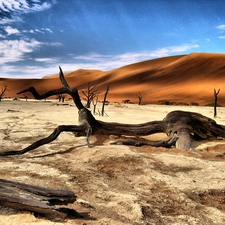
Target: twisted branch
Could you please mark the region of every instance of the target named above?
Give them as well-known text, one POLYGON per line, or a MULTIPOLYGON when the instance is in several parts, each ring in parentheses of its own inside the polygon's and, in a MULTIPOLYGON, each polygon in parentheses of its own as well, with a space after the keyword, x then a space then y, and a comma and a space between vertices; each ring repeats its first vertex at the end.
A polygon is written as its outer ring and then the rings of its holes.
POLYGON ((41 146, 49 143, 55 140, 60 134, 60 133, 65 132, 81 132, 84 130, 84 126, 82 125, 78 126, 74 125, 60 125, 54 130, 52 134, 51 134, 47 137, 39 140, 35 142, 27 147, 21 150, 14 151, 0 152, 0 156, 1 156, 20 155, 29 152, 27 151, 31 151, 41 146))

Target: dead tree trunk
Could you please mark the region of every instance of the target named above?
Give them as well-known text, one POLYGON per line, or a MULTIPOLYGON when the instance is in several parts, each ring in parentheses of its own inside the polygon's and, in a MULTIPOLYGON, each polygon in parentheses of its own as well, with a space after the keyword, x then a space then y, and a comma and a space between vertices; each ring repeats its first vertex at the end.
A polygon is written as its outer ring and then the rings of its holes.
POLYGON ((104 95, 104 101, 103 99, 102 110, 101 114, 103 117, 105 112, 104 108, 106 103, 106 99, 108 94, 109 89, 109 85, 108 84, 106 91, 104 95))
POLYGON ((87 102, 85 107, 88 108, 90 108, 90 105, 92 101, 96 95, 97 94, 97 90, 95 90, 96 86, 96 85, 91 86, 91 82, 88 83, 87 93, 83 91, 82 92, 85 97, 85 99, 87 102))
POLYGON ((64 218, 68 215, 75 217, 82 217, 75 210, 68 208, 60 208, 55 205, 66 205, 74 202, 77 198, 73 192, 66 190, 49 189, 11 181, 0 179, 0 205, 7 207, 10 207, 16 209, 29 211, 34 212, 38 214, 43 215, 49 218, 55 217, 59 217, 64 218))
POLYGON ((214 117, 218 116, 217 115, 217 99, 218 101, 217 95, 219 94, 220 90, 220 89, 216 92, 215 88, 214 90, 214 117))
POLYGON ((142 101, 142 97, 143 99, 141 92, 139 92, 137 96, 138 100, 138 105, 141 105, 142 101))
POLYGON ((3 86, 5 87, 3 87, 1 92, 0 93, 0 102, 2 100, 4 95, 6 91, 10 91, 8 90, 6 85, 3 86))
POLYGON ((57 96, 58 100, 58 102, 61 102, 62 96, 62 94, 58 94, 57 96))
POLYGON ((99 113, 96 113, 96 108, 98 101, 98 95, 101 93, 99 92, 97 93, 96 94, 92 101, 93 107, 93 114, 95 115, 99 113))
POLYGON ((157 146, 170 147, 174 145, 178 148, 188 150, 192 148, 191 145, 192 139, 196 140, 215 139, 220 137, 225 138, 225 126, 217 124, 214 120, 197 113, 181 111, 173 111, 167 114, 167 116, 161 121, 153 121, 140 124, 125 124, 110 122, 112 123, 96 120, 89 110, 84 107, 81 101, 76 88, 70 88, 66 81, 61 68, 60 69, 60 79, 64 87, 60 89, 48 91, 41 95, 37 92, 35 88, 31 87, 18 93, 31 92, 36 99, 43 99, 53 95, 65 93, 69 94, 72 98, 79 112, 79 125, 62 125, 57 127, 52 134, 47 137, 37 141, 22 150, 2 152, 1 151, 0 156, 4 156, 22 154, 35 149, 42 145, 49 143, 56 139, 61 132, 74 132, 81 136, 81 135, 86 136, 87 145, 90 147, 90 135, 122 135, 135 137, 130 142, 127 140, 118 142, 116 143, 129 144, 139 146, 145 144, 153 146, 157 146), (136 138, 139 136, 147 136, 156 133, 165 133, 169 136, 167 141, 162 141, 150 142, 142 139, 141 142, 136 138))

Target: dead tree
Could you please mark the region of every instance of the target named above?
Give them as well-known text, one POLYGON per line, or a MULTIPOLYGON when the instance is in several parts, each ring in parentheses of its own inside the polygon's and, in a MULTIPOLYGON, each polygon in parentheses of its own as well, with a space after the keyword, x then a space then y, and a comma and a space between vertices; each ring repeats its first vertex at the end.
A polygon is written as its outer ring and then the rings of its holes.
POLYGON ((26 96, 25 94, 24 97, 26 100, 27 103, 28 98, 27 94, 26 96))
POLYGON ((88 82, 88 85, 87 92, 86 92, 82 90, 82 93, 85 97, 85 99, 87 102, 85 107, 88 108, 90 108, 90 105, 97 93, 98 93, 96 89, 95 91, 96 85, 93 85, 92 87, 91 82, 88 82))
POLYGON ((62 102, 64 102, 66 97, 66 95, 62 95, 62 102))
POLYGON ((30 211, 40 215, 43 215, 50 219, 56 217, 65 218, 67 215, 75 217, 81 217, 79 213, 72 209, 63 207, 59 207, 56 205, 66 205, 75 201, 77 197, 72 191, 55 189, 44 188, 27 184, 16 182, 0 179, 0 205, 7 207, 10 207, 16 209, 30 211))
POLYGON ((164 119, 160 121, 154 121, 138 124, 125 124, 113 122, 107 122, 96 120, 89 110, 83 106, 76 88, 71 89, 66 81, 63 73, 60 67, 60 78, 63 88, 52 90, 40 95, 33 86, 18 93, 19 94, 26 92, 31 92, 36 99, 44 99, 53 95, 65 93, 71 96, 78 110, 79 116, 79 125, 60 125, 47 137, 39 140, 21 150, 1 152, 0 156, 16 155, 25 153, 35 149, 42 145, 47 144, 55 140, 59 136, 61 132, 73 132, 80 136, 86 136, 86 141, 89 148, 90 146, 90 135, 102 135, 106 136, 113 135, 119 135, 134 137, 131 139, 126 139, 115 142, 115 144, 126 144, 138 146, 144 145, 168 147, 176 146, 176 148, 189 150, 192 149, 191 144, 192 140, 205 140, 210 139, 225 138, 225 126, 217 124, 215 121, 198 113, 181 111, 178 110, 168 113, 164 119), (150 141, 138 138, 140 136, 147 136, 156 133, 166 133, 168 137, 168 141, 150 141))
POLYGON ((97 93, 96 94, 92 101, 93 107, 93 114, 95 115, 99 113, 96 113, 96 108, 98 101, 98 95, 101 93, 99 92, 97 93))
POLYGON ((219 94, 220 90, 220 89, 216 92, 215 88, 214 90, 214 117, 218 116, 217 115, 217 102, 218 98, 217 95, 219 94))
POLYGON ((64 102, 66 97, 66 95, 62 94, 57 94, 58 101, 60 102, 64 102))
POLYGON ((57 96, 58 102, 61 102, 62 96, 62 94, 58 94, 57 96))
POLYGON ((4 87, 2 87, 2 90, 0 94, 0 102, 3 98, 3 96, 4 96, 6 91, 10 91, 7 89, 7 85, 4 85, 4 87))
POLYGON ((137 96, 138 100, 138 105, 141 105, 143 96, 142 95, 140 91, 137 96))
POLYGON ((102 108, 101 115, 104 116, 105 112, 104 108, 106 103, 106 99, 108 94, 109 89, 109 85, 108 84, 106 91, 104 95, 104 100, 103 101, 102 108))

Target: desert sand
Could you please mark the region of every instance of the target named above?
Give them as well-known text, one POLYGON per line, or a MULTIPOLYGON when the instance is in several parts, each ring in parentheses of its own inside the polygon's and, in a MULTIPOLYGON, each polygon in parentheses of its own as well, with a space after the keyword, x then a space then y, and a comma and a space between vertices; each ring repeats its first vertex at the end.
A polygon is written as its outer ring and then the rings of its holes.
MULTIPOLYGON (((148 104, 159 104, 162 102, 175 102, 175 104, 186 104, 197 103, 202 106, 213 103, 214 97, 214 89, 221 89, 218 98, 218 102, 221 106, 225 106, 225 92, 223 89, 225 82, 224 76, 225 72, 225 54, 199 53, 192 53, 187 55, 174 56, 150 60, 133 64, 107 71, 81 69, 73 71, 67 72, 66 68, 62 68, 71 87, 76 87, 79 91, 86 89, 89 81, 92 85, 97 85, 96 89, 100 92, 99 99, 102 102, 104 93, 108 85, 110 89, 108 99, 111 102, 121 102, 124 100, 129 100, 137 104, 138 100, 137 95, 141 93, 143 97, 143 103, 148 104)), ((55 68, 55 75, 50 76, 46 76, 41 79, 12 79, 0 78, 0 90, 6 84, 9 91, 5 93, 5 97, 18 98, 24 98, 24 94, 17 95, 18 92, 34 85, 41 94, 52 89, 61 88, 61 84, 58 78, 58 68, 55 68)), ((27 97, 31 97, 28 93, 27 97)))
MULTIPOLYGON (((67 189, 75 192, 78 197, 77 202, 68 206, 83 214, 83 219, 69 219, 54 221, 48 220, 42 217, 35 217, 32 213, 8 208, 0 207, 0 218, 1 224, 32 224, 36 225, 57 224, 86 224, 91 225, 108 224, 112 225, 117 224, 121 225, 140 224, 190 224, 219 225, 225 224, 224 190, 225 186, 225 158, 215 156, 225 152, 225 140, 193 142, 193 146, 200 155, 177 149, 170 149, 145 146, 141 147, 132 147, 109 144, 116 139, 110 137, 97 139, 92 135, 91 140, 92 147, 88 148, 85 141, 85 137, 76 137, 71 133, 62 133, 54 142, 40 147, 23 155, 1 158, 0 168, 1 178, 39 186, 60 189, 67 189)), ((59 104, 55 101, 15 101, 4 99, 0 103, 1 130, 0 135, 1 151, 16 150, 22 149, 37 140, 47 136, 59 125, 68 124, 77 124, 78 115, 73 103, 69 101, 59 104)), ((124 123, 141 123, 154 120, 162 120, 167 113, 176 109, 201 113, 206 116, 213 118, 213 107, 189 106, 145 105, 110 103, 106 108, 107 116, 94 116, 99 120, 124 123)), ((219 107, 217 123, 225 125, 225 108, 219 107)), ((167 139, 165 134, 147 136, 151 140, 167 139)), ((102 108, 99 102, 96 108, 102 108)))

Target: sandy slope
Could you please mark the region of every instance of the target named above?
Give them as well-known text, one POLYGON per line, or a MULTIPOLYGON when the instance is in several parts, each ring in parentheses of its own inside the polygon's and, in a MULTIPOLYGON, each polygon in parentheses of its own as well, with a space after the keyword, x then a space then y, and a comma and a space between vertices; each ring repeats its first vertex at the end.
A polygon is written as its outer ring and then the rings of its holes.
MULTIPOLYGON (((115 145, 110 145, 112 138, 91 138, 93 148, 87 148, 84 137, 75 137, 70 133, 63 133, 53 142, 21 156, 5 158, 0 158, 1 178, 52 188, 64 188, 74 191, 78 197, 78 202, 69 206, 84 214, 84 219, 68 220, 59 222, 38 218, 27 212, 20 212, 6 208, 0 208, 0 220, 2 224, 86 224, 90 225, 111 224, 188 224, 221 225, 225 223, 224 189, 225 185, 225 165, 224 158, 214 157, 218 154, 225 152, 225 145, 224 141, 204 142, 197 142, 193 145, 202 157, 182 150, 147 147, 131 147, 115 145)), ((1 121, 0 134, 1 151, 20 149, 37 140, 50 134, 57 125, 68 124, 77 124, 77 109, 71 104, 57 106, 51 102, 35 101, 11 101, 3 100, 0 104, 0 117, 1 121)), ((108 117, 95 117, 101 120, 128 123, 140 123, 153 120, 162 120, 168 112, 177 109, 199 112, 212 118, 213 112, 211 107, 143 105, 145 106, 131 105, 110 104, 106 109, 108 117)), ((225 108, 219 108, 217 122, 225 125, 225 108)), ((154 140, 167 138, 163 133, 147 137, 154 140)))
MULTIPOLYGON (((67 79, 70 85, 79 89, 87 89, 87 83, 91 81, 93 85, 96 84, 98 89, 101 93, 98 100, 103 100, 103 95, 108 84, 111 88, 107 99, 111 102, 121 102, 127 99, 137 103, 137 94, 141 92, 144 103, 156 103, 163 100, 187 103, 196 102, 201 105, 205 105, 213 102, 214 97, 213 95, 214 87, 217 91, 220 87, 219 102, 221 105, 225 105, 225 92, 223 88, 225 80, 225 54, 198 53, 191 53, 193 54, 168 57, 146 61, 129 65, 109 71, 87 70, 80 69, 66 74, 67 79)), ((22 95, 18 96, 16 93, 30 86, 35 86, 41 93, 51 89, 62 88, 57 75, 53 75, 42 79, 0 79, 0 87, 6 85, 10 91, 6 93, 6 96, 15 97, 25 97, 22 95)), ((56 74, 58 69, 56 67, 56 74)))

